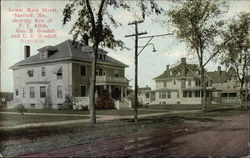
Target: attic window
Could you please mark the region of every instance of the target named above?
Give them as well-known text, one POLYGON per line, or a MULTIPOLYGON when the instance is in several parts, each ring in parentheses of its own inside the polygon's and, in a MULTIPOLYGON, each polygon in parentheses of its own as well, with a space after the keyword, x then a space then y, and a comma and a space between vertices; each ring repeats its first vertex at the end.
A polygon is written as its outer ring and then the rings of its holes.
POLYGON ((106 55, 102 54, 99 54, 98 56, 100 60, 105 60, 106 59, 106 55))
POLYGON ((41 52, 41 58, 46 58, 47 56, 47 51, 43 51, 45 52, 41 52))

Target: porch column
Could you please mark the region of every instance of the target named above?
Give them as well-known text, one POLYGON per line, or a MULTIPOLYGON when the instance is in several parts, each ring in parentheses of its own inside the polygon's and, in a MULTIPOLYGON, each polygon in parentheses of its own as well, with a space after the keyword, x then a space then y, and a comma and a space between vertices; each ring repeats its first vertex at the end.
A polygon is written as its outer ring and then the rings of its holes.
POLYGON ((124 90, 125 96, 123 97, 127 98, 127 87, 125 85, 124 90))
POLYGON ((111 97, 111 85, 108 85, 108 90, 110 94, 111 97))
POLYGON ((121 88, 121 101, 123 101, 123 100, 124 94, 123 96, 124 92, 124 89, 122 85, 121 88))

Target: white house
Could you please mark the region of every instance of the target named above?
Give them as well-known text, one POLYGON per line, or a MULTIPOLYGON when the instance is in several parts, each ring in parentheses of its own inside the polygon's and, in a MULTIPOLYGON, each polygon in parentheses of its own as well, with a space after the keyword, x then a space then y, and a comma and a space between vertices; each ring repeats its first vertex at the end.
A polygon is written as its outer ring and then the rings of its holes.
MULTIPOLYGON (((169 65, 166 66, 166 70, 160 75, 155 78, 154 78, 156 85, 156 89, 146 93, 149 93, 149 95, 145 95, 149 100, 148 104, 201 104, 203 94, 202 89, 199 78, 199 73, 198 66, 194 64, 187 64, 186 62, 186 58, 181 58, 181 63, 171 68, 170 69, 169 65)), ((210 78, 206 76, 206 83, 209 87, 210 86, 211 82, 210 78)), ((210 92, 208 92, 208 97, 210 94, 210 92)), ((145 101, 143 104, 147 104, 145 101)), ((144 99, 142 100, 146 100, 148 99, 144 99)))
MULTIPOLYGON (((10 67, 13 71, 14 81, 14 99, 12 103, 25 105, 28 108, 43 108, 47 106, 55 108, 59 105, 63 104, 66 96, 75 97, 88 97, 89 93, 91 74, 91 64, 93 57, 93 49, 86 43, 85 45, 78 43, 74 43, 70 40, 67 40, 55 46, 46 46, 39 49, 37 54, 30 56, 30 47, 25 45, 25 59, 17 63, 10 67)), ((98 52, 98 56, 96 77, 97 93, 99 94, 102 89, 107 89, 110 93, 112 98, 119 100, 123 100, 123 97, 126 97, 127 91, 128 81, 125 76, 125 68, 128 66, 121 62, 108 56, 106 51, 99 49, 98 52)))

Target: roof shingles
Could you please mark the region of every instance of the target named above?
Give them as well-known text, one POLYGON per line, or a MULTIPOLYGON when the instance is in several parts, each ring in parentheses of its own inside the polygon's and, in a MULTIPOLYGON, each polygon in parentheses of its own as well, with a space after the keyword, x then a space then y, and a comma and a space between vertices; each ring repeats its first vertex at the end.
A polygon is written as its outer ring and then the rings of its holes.
MULTIPOLYGON (((78 43, 73 45, 73 41, 71 40, 67 40, 55 46, 48 46, 38 49, 38 51, 42 51, 44 50, 51 49, 55 50, 56 47, 59 50, 46 58, 40 58, 40 53, 38 53, 23 60, 15 64, 10 67, 11 69, 18 68, 18 66, 24 65, 35 64, 46 62, 52 62, 56 60, 66 60, 64 59, 73 60, 81 60, 92 61, 94 55, 90 54, 94 52, 91 46, 85 46, 78 43), (85 52, 84 50, 92 50, 92 51, 85 52), (82 47, 84 47, 87 49, 82 49, 82 47)), ((125 67, 129 66, 117 60, 112 58, 113 57, 106 56, 106 57, 105 61, 101 61, 104 63, 116 65, 123 67, 125 67)), ((107 54, 107 52, 101 49, 99 49, 98 52, 107 54)))

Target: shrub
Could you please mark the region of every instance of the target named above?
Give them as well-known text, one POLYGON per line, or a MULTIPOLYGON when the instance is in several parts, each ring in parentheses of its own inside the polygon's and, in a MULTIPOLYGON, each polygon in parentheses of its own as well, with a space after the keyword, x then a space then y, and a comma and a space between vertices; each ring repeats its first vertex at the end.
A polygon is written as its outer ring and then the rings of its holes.
POLYGON ((96 103, 96 109, 115 109, 115 107, 114 103, 111 98, 110 99, 109 92, 106 90, 102 90, 102 91, 100 95, 101 96, 98 96, 96 103))
POLYGON ((22 104, 18 104, 16 108, 18 112, 22 114, 23 116, 25 111, 26 113, 27 111, 24 105, 22 104))
POLYGON ((58 109, 61 110, 72 110, 73 108, 73 102, 71 98, 72 97, 70 97, 67 95, 66 94, 65 100, 63 104, 58 106, 58 109))

